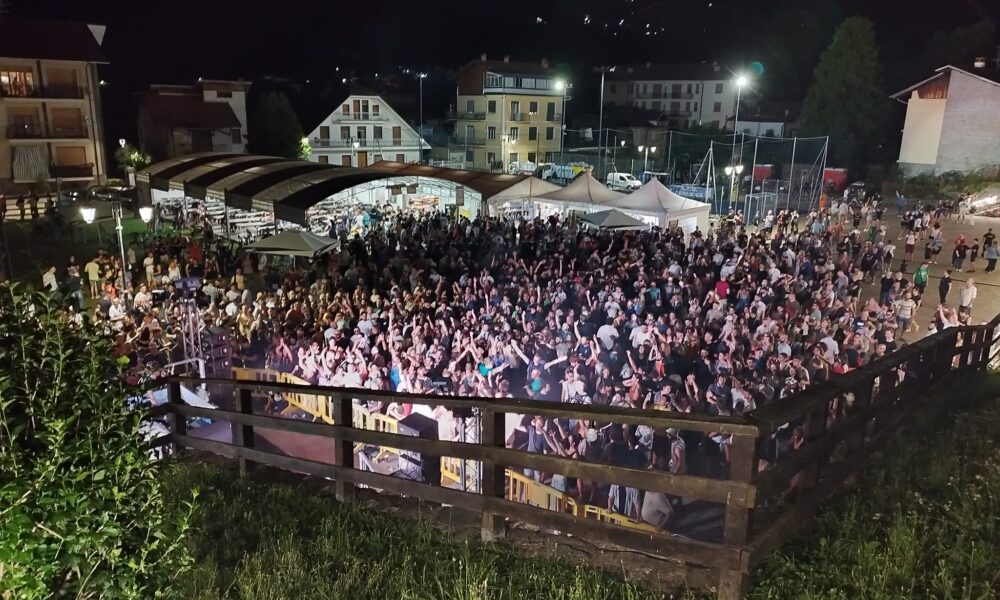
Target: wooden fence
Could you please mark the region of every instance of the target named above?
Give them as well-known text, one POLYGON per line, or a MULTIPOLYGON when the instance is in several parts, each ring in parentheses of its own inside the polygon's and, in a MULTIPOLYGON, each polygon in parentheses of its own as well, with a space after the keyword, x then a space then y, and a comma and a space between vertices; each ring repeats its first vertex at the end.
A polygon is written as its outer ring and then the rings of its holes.
POLYGON ((359 485, 479 512, 483 540, 502 538, 508 519, 649 553, 685 565, 685 572, 707 573, 720 598, 735 599, 745 595, 751 570, 795 530, 808 523, 819 503, 862 469, 871 453, 883 445, 908 415, 961 370, 984 369, 993 359, 999 316, 988 324, 948 329, 899 349, 888 357, 768 405, 742 417, 717 417, 614 407, 503 399, 470 399, 300 385, 279 381, 208 380, 209 385, 230 387, 235 393, 235 411, 191 407, 181 401, 180 384, 202 384, 201 379, 173 378, 168 383, 172 433, 163 441, 236 459, 244 472, 254 463, 333 479, 338 500, 349 501, 359 485), (608 465, 505 448, 504 425, 507 413, 647 426, 658 432, 668 428, 732 436, 728 477, 724 479, 608 465), (524 468, 719 504, 724 515, 721 538, 708 541, 658 533, 650 527, 623 526, 624 518, 607 511, 581 509, 572 497, 549 498, 530 504, 517 501, 530 493, 524 468), (472 443, 430 440, 402 435, 390 427, 358 419, 353 399, 423 404, 477 412, 481 423, 479 439, 472 443), (363 470, 356 462, 358 444, 414 452, 427 456, 480 462, 480 483, 475 493, 363 470), (255 447, 255 430, 272 430, 315 436, 316 443, 332 445, 332 462, 322 462, 271 452, 255 447), (295 395, 296 402, 312 405, 324 417, 312 422, 253 413, 252 395, 270 392, 295 395), (805 442, 779 456, 765 471, 758 468, 761 448, 787 429, 801 428, 805 442), (187 418, 204 418, 231 423, 232 443, 213 441, 188 434, 187 418))

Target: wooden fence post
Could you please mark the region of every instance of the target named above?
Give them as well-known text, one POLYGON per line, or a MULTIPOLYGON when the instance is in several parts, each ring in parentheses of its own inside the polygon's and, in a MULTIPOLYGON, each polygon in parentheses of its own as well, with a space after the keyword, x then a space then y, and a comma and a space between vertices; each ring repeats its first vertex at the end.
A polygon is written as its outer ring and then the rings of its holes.
MULTIPOLYGON (((252 425, 245 425, 234 422, 231 423, 233 443, 236 447, 244 448, 254 448, 254 433, 252 425)), ((252 395, 251 390, 242 388, 237 390, 236 407, 236 411, 243 414, 253 414, 252 395)), ((238 461, 238 469, 241 477, 246 477, 249 471, 252 467, 252 462, 248 462, 244 456, 239 456, 238 461)))
MULTIPOLYGON (((854 401, 851 411, 856 413, 864 410, 872 403, 872 394, 874 382, 870 379, 866 377, 853 391, 854 395, 854 401)), ((859 423, 857 430, 849 434, 846 438, 847 451, 846 456, 852 456, 859 450, 864 447, 868 424, 867 422, 859 423)), ((845 479, 845 483, 853 485, 857 479, 856 473, 852 473, 845 479)))
MULTIPOLYGON (((481 417, 481 429, 480 442, 483 446, 504 447, 505 413, 491 408, 484 408, 481 417)), ((482 461, 482 493, 484 497, 505 498, 505 467, 492 461, 482 461)), ((493 514, 489 509, 484 507, 481 516, 481 539, 485 542, 495 541, 506 537, 506 522, 503 516, 493 514)))
MULTIPOLYGON (((353 399, 339 395, 334 398, 333 404, 334 412, 334 421, 336 425, 347 428, 353 428, 353 399)), ((350 440, 337 438, 334 442, 334 464, 339 467, 350 469, 354 467, 354 443, 350 440)), ((353 483, 345 481, 341 478, 335 481, 335 495, 338 501, 345 502, 353 500, 355 493, 355 487, 353 483)))
MULTIPOLYGON (((755 477, 758 465, 758 434, 734 434, 732 438, 730 479, 744 483, 752 483, 755 477)), ((735 499, 731 497, 727 500, 724 524, 723 543, 727 545, 742 548, 746 545, 751 530, 754 507, 747 505, 746 498, 735 499)), ((720 569, 719 590, 718 595, 721 600, 739 600, 745 596, 749 583, 749 555, 745 550, 740 553, 741 558, 739 562, 720 569)))
MULTIPOLYGON (((170 416, 171 431, 174 440, 173 447, 173 451, 175 454, 181 450, 182 446, 176 441, 178 436, 182 436, 186 435, 186 428, 187 424, 185 416, 177 412, 171 411, 170 416)), ((180 383, 176 381, 171 381, 167 383, 168 400, 168 404, 174 406, 184 404, 181 393, 180 383)))

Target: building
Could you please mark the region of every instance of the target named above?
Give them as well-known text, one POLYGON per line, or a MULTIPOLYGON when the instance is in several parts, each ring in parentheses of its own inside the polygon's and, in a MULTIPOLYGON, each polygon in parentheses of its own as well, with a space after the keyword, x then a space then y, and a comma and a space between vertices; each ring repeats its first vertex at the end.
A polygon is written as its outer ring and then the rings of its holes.
POLYGON ((986 169, 996 172, 1000 163, 1000 70, 988 68, 985 60, 979 59, 972 70, 965 70, 949 65, 937 69, 934 75, 890 96, 907 106, 898 163, 902 173, 909 175, 925 173, 935 175, 952 171, 968 172, 986 169))
POLYGON ((195 85, 153 85, 142 97, 139 110, 138 133, 140 148, 158 160, 202 152, 224 152, 245 153, 248 138, 247 99, 250 83, 242 81, 200 80, 195 85))
MULTIPOLYGON (((776 102, 759 102, 742 105, 738 120, 737 131, 744 134, 762 137, 791 138, 797 136, 801 126, 802 103, 776 102)), ((727 129, 731 129, 733 118, 727 125, 727 129)))
POLYGON ((422 149, 429 149, 429 145, 418 135, 416 130, 379 95, 357 93, 349 96, 330 114, 321 121, 307 136, 311 149, 310 160, 323 164, 362 167, 384 160, 405 163, 420 162, 422 149))
POLYGON ((566 84, 550 68, 547 60, 537 63, 513 62, 506 56, 501 60, 488 60, 484 53, 479 60, 468 63, 456 73, 456 104, 451 114, 455 125, 450 147, 453 155, 457 152, 467 167, 508 171, 512 164, 520 162, 557 162, 562 149, 566 84))
POLYGON ((736 107, 737 87, 734 74, 717 62, 698 62, 660 65, 649 63, 637 66, 619 66, 605 73, 603 100, 605 106, 628 106, 661 114, 669 128, 682 129, 702 125, 723 128, 734 116, 736 107))
POLYGON ((105 181, 108 173, 97 66, 107 62, 101 49, 106 27, 74 22, 19 18, 3 15, 0 19, 0 119, 6 124, 0 131, 0 191, 7 195, 31 192, 45 194, 60 190, 84 188, 105 181))

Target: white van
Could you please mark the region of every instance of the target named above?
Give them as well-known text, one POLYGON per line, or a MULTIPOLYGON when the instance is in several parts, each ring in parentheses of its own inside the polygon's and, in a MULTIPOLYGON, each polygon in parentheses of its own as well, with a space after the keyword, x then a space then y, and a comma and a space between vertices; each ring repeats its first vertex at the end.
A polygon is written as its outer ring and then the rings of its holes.
POLYGON ((632 191, 641 188, 641 182, 630 173, 612 172, 607 175, 606 180, 606 185, 613 190, 624 191, 632 191))

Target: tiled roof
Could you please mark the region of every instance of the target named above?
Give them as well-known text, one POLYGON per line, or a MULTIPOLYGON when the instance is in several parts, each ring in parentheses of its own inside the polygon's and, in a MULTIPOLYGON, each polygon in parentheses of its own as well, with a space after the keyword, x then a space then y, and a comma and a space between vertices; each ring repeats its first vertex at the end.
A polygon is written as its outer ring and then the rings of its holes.
POLYGON ((228 103, 222 102, 206 102, 197 97, 186 95, 164 95, 152 93, 146 95, 142 106, 148 113, 150 119, 159 125, 167 127, 184 127, 194 129, 220 129, 241 127, 240 122, 228 103))

